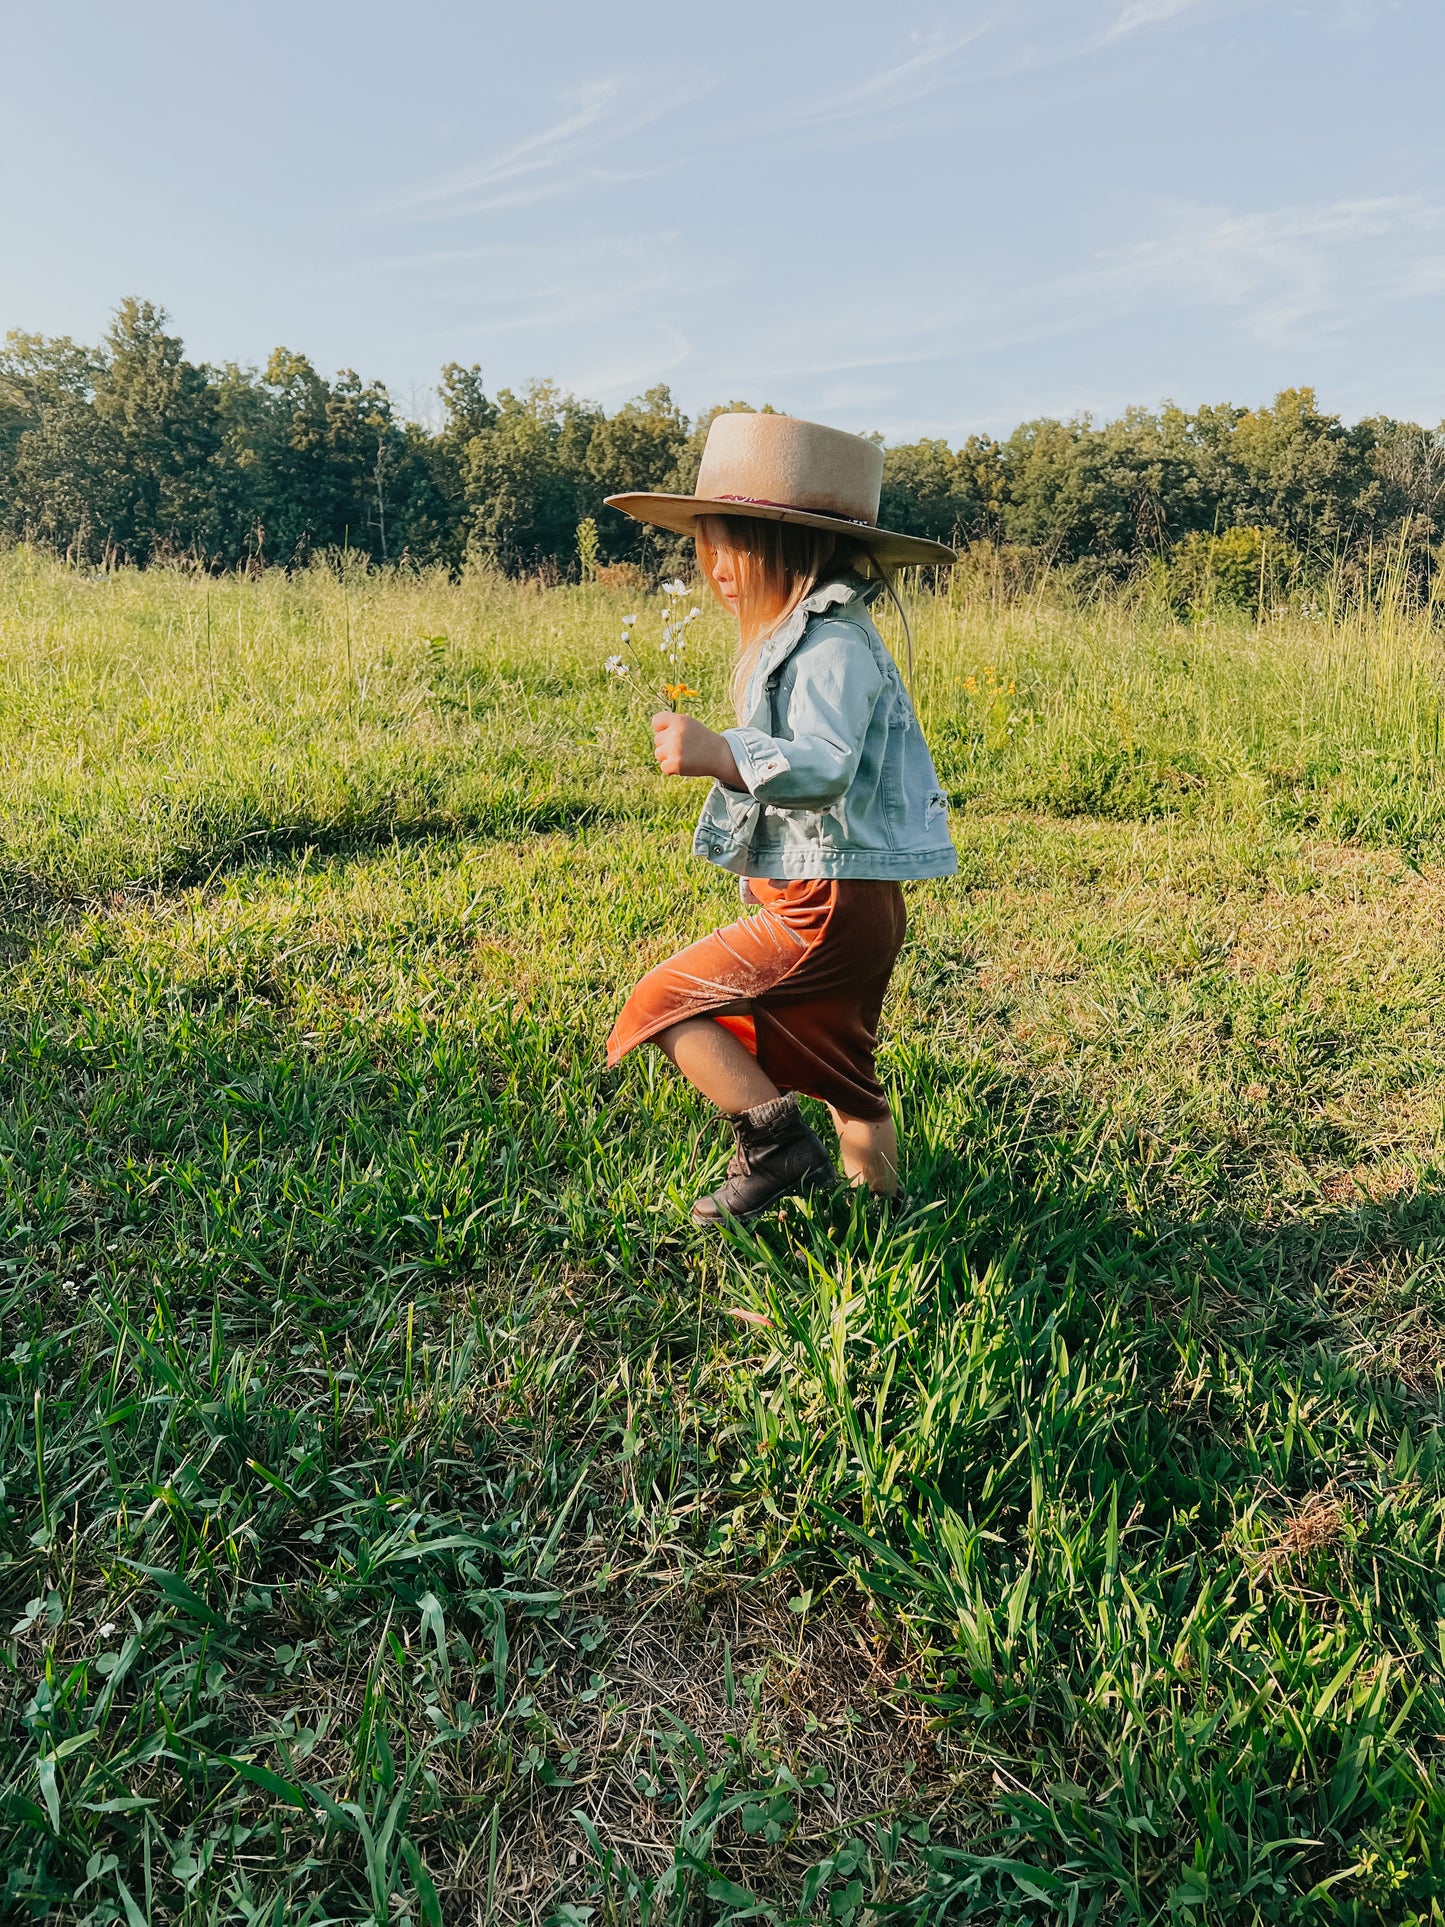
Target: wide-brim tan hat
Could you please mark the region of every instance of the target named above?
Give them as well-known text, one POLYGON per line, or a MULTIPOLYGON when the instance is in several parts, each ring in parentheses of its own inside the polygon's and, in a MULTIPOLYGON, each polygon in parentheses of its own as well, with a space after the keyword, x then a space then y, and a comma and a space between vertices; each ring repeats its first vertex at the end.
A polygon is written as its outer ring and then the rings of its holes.
POLYGON ((737 412, 718 415, 710 426, 693 496, 651 492, 624 493, 606 497, 607 504, 639 520, 688 536, 704 516, 741 516, 833 531, 866 547, 879 561, 903 567, 954 562, 956 551, 943 543, 879 527, 877 521, 883 471, 883 451, 872 441, 822 425, 776 414, 737 412))

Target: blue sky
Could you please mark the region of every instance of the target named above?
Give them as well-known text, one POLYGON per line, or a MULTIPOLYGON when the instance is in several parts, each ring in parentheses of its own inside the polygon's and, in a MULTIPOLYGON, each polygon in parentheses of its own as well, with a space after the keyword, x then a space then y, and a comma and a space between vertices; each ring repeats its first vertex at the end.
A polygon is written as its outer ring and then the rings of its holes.
POLYGON ((732 0, 723 8, 645 0, 583 5, 571 0, 235 3, 4 0, 5 113, 0 118, 0 324, 95 339, 118 297, 135 292, 164 303, 196 356, 257 362, 279 343, 386 380, 403 404, 423 411, 442 361, 480 362, 489 388, 544 375, 609 406, 662 379, 690 411, 735 396, 894 438, 1002 430, 1033 414, 1114 413, 1130 403, 1266 400, 1280 386, 1307 382, 1346 417, 1382 410, 1436 423, 1445 415, 1445 4, 1440 0, 1022 0, 941 5, 902 0, 732 0))

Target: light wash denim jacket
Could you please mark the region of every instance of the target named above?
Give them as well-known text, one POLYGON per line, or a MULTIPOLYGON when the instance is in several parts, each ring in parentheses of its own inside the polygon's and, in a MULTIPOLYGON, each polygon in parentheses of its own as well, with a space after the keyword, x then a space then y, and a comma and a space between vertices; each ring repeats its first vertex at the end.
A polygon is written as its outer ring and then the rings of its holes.
POLYGON ((882 585, 851 576, 828 583, 807 597, 762 647, 744 693, 748 724, 723 731, 746 788, 739 792, 716 782, 704 805, 694 838, 694 852, 741 876, 773 879, 844 878, 897 880, 951 876, 958 865, 948 831, 948 805, 901 674, 867 613, 882 585))

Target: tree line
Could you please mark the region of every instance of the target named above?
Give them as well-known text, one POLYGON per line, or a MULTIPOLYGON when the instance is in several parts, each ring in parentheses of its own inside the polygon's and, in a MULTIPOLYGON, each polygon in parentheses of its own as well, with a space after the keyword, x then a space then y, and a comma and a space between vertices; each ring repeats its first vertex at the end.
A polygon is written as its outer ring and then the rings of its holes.
MULTIPOLYGON (((127 299, 98 345, 12 331, 0 356, 0 540, 36 543, 85 564, 189 559, 206 568, 302 564, 318 554, 347 548, 375 561, 458 568, 473 557, 511 574, 564 579, 625 563, 650 571, 674 565, 676 545, 603 507, 606 493, 645 488, 691 491, 712 410, 690 421, 661 384, 610 414, 546 381, 487 394, 479 367, 448 364, 441 373, 437 423, 404 419, 383 384, 344 371, 328 381, 304 355, 279 347, 262 369, 193 363, 157 305, 127 299)), ((1242 598, 1325 569, 1361 572, 1395 557, 1416 586, 1428 585, 1445 557, 1445 430, 1378 416, 1347 425, 1304 387, 1282 391, 1268 407, 1132 408, 1115 421, 1034 419, 1002 439, 973 434, 956 449, 940 438, 886 447, 881 521, 899 529, 966 545, 983 543, 1086 575, 1119 577, 1161 562, 1183 586, 1213 583, 1242 598)))

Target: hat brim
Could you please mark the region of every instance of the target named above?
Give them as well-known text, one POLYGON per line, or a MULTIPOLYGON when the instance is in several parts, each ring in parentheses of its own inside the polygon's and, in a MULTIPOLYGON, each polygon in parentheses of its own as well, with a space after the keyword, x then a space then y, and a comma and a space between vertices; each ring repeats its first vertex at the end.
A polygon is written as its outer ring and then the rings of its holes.
POLYGON ((866 547, 878 560, 900 567, 952 563, 958 558, 954 549, 944 544, 844 518, 767 504, 708 499, 642 491, 605 497, 607 505, 639 520, 687 537, 694 534, 697 521, 710 515, 775 521, 834 532, 866 547))

